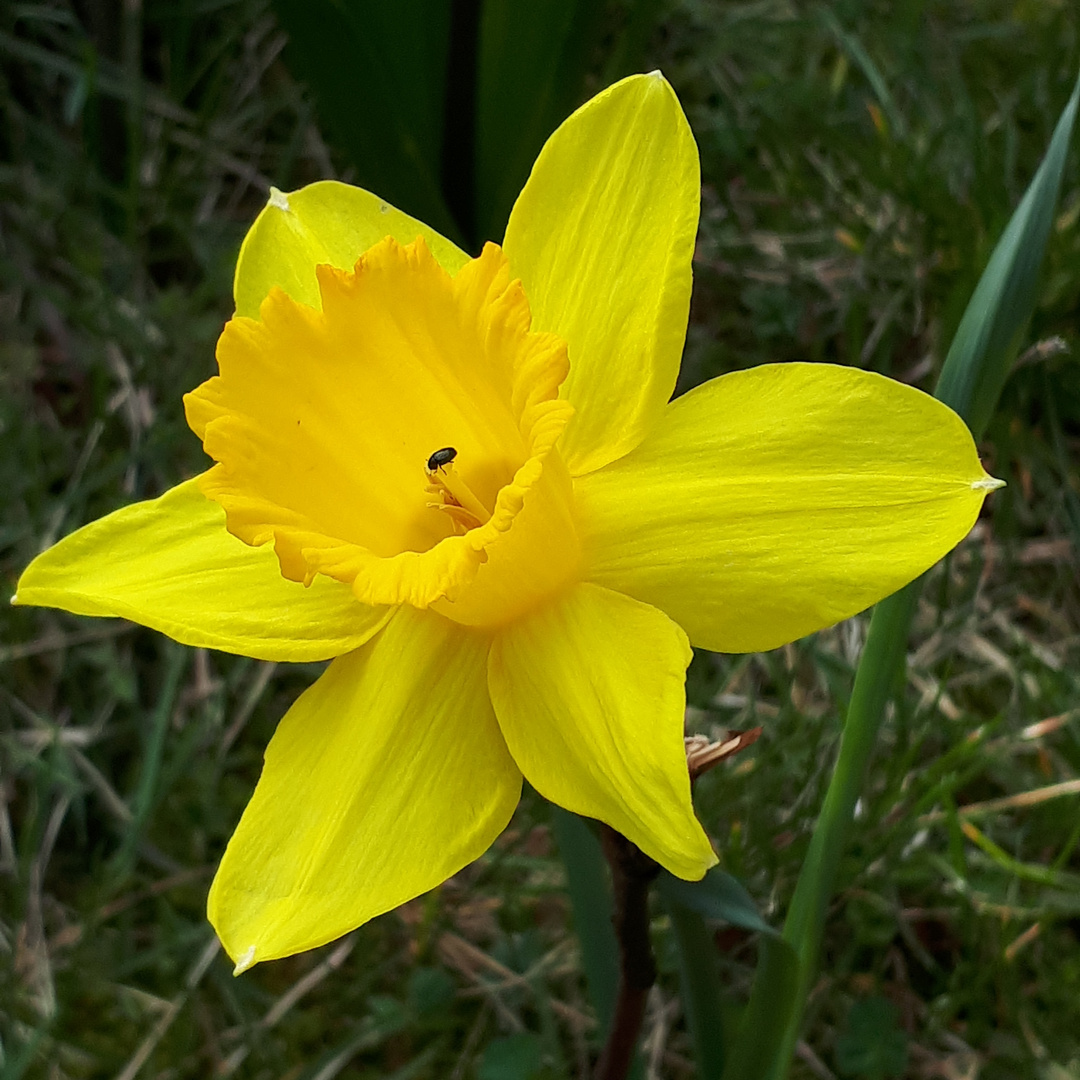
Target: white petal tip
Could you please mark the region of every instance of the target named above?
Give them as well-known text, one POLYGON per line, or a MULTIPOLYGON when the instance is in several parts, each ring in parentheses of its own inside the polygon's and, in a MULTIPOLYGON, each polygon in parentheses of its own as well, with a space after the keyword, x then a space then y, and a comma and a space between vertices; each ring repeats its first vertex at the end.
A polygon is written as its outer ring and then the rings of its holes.
POLYGON ((985 476, 978 480, 972 481, 971 486, 972 490, 985 491, 992 491, 1006 486, 1006 481, 989 476, 985 476))
POLYGON ((18 605, 18 593, 11 595, 9 602, 12 606, 18 605))
POLYGON ((252 945, 238 958, 234 967, 233 972, 234 977, 238 976, 253 966, 256 962, 256 946, 252 945))
POLYGON ((287 195, 275 187, 271 186, 268 204, 284 212, 288 212, 291 210, 287 195))

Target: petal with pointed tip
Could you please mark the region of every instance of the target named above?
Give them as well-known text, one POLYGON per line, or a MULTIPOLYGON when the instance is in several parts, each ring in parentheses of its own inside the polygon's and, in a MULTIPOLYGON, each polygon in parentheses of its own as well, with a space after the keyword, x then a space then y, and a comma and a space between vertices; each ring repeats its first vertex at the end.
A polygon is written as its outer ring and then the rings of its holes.
POLYGON ((164 633, 182 643, 276 661, 308 661, 326 659, 356 649, 383 625, 390 610, 360 604, 346 585, 322 578, 308 589, 282 577, 273 549, 250 547, 226 531, 224 510, 201 493, 197 477, 173 488, 157 499, 131 504, 77 530, 35 558, 20 577, 14 603, 60 608, 81 615, 122 617, 164 633))
POLYGON ((968 533, 993 482, 982 468, 969 430, 951 409, 920 391, 870 372, 824 364, 787 363, 762 366, 716 378, 673 402, 651 436, 629 456, 575 483, 589 578, 661 608, 687 631, 694 645, 718 651, 741 652, 768 650, 851 616, 903 586, 938 560, 968 533))
POLYGON ((496 714, 512 755, 530 783, 545 797, 568 810, 606 822, 677 876, 698 880, 717 859, 693 811, 684 745, 685 673, 691 654, 684 632, 657 609, 592 584, 583 584, 559 601, 504 629, 494 640, 489 661, 489 683, 496 714))
POLYGON ((660 416, 676 384, 687 324, 700 197, 698 153, 690 128, 672 88, 658 72, 630 77, 606 89, 577 110, 550 137, 512 211, 503 245, 515 276, 521 277, 532 311, 534 330, 553 331, 569 343, 570 371, 561 393, 577 411, 559 445, 573 475, 600 467, 632 449, 660 416))
POLYGON ((209 895, 209 916, 228 953, 243 966, 316 947, 434 887, 482 854, 507 824, 519 799, 521 776, 507 750, 493 714, 486 684, 487 638, 433 614, 403 606, 376 638, 354 653, 338 658, 289 710, 271 740, 259 784, 226 851, 209 895))
POLYGON ((351 270, 359 256, 388 235, 405 245, 422 235, 439 263, 453 274, 469 259, 466 254, 434 230, 363 189, 336 181, 319 181, 288 194, 275 190, 244 239, 233 279, 236 313, 258 319, 261 304, 274 285, 281 288, 296 301, 319 309, 320 297, 315 271, 317 265, 328 264, 342 270, 351 270))

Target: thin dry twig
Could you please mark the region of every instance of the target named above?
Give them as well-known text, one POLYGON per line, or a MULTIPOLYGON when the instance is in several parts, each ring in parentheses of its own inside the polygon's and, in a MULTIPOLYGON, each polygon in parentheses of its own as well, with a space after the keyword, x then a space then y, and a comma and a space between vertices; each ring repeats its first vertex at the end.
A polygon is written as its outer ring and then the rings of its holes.
POLYGON ((38 1014, 44 1019, 49 1019, 55 1014, 57 1005, 49 950, 44 928, 43 907, 44 876, 61 826, 73 799, 67 795, 57 798, 47 822, 41 844, 31 864, 27 892, 26 916, 20 932, 16 958, 16 968, 31 991, 31 1000, 38 1014))
POLYGON ((117 620, 87 630, 70 633, 50 632, 32 641, 0 647, 0 663, 8 662, 46 653, 59 651, 79 645, 87 644, 109 639, 131 631, 135 628, 133 624, 121 620, 117 620))
POLYGON ((246 724, 266 689, 277 667, 276 663, 268 662, 259 665, 243 700, 237 710, 234 718, 222 737, 218 751, 220 757, 224 757, 246 724))
MULTIPOLYGON (((1001 811, 1032 806, 1068 795, 1080 794, 1080 779, 1074 779, 1003 797, 965 805, 956 809, 959 818, 969 818, 983 816, 1001 811)), ((947 814, 942 810, 934 810, 920 816, 918 824, 931 824, 946 820, 947 814)))
MULTIPOLYGON (((256 1032, 267 1031, 274 1026, 296 1005, 299 1000, 342 966, 355 946, 357 937, 354 933, 341 940, 326 959, 302 977, 281 995, 256 1025, 256 1032)), ((252 1048, 249 1042, 238 1047, 226 1058, 217 1071, 217 1075, 222 1078, 230 1076, 244 1063, 252 1048)))
POLYGON ((192 992, 196 988, 220 950, 220 941, 214 936, 207 943, 186 976, 184 990, 165 1003, 155 1024, 124 1067, 116 1076, 115 1080, 134 1080, 143 1066, 167 1032, 187 1001, 192 992))

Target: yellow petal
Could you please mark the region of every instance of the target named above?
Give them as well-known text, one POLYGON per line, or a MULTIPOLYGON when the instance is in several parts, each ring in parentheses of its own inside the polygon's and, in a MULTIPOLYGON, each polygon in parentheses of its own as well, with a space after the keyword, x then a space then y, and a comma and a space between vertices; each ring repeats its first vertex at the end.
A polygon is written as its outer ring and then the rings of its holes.
POLYGON ((243 967, 317 946, 436 886, 485 851, 509 821, 520 795, 521 776, 509 755, 493 715, 486 684, 487 639, 437 616, 405 607, 396 612, 382 633, 358 651, 336 660, 287 712, 269 745, 259 784, 228 846, 209 895, 209 916, 227 951, 243 967))
POLYGON ((38 556, 21 576, 13 603, 54 607, 84 615, 123 617, 164 633, 182 643, 276 661, 310 661, 330 658, 357 648, 382 626, 390 612, 360 604, 346 586, 324 579, 307 588, 283 578, 272 550, 251 548, 227 532, 222 507, 202 496, 196 478, 176 486, 157 499, 133 504, 81 528, 38 556))
POLYGON ((684 746, 685 670, 692 655, 684 633, 659 610, 594 585, 583 583, 558 602, 499 632, 493 644, 489 662, 489 686, 499 723, 513 757, 530 783, 546 798, 574 812, 605 821, 678 876, 698 880, 717 859, 693 811, 684 746))
POLYGON ((762 366, 716 378, 673 402, 652 435, 631 455, 575 483, 586 552, 588 578, 658 606, 685 628, 695 646, 730 652, 767 650, 855 614, 909 582, 950 550, 971 529, 987 491, 1000 484, 984 474, 969 430, 954 412, 926 394, 873 373, 825 364, 788 363, 762 366))
POLYGON ((252 545, 273 541, 286 577, 309 581, 318 573, 351 583, 358 600, 373 604, 457 602, 443 612, 464 622, 495 624, 563 582, 579 566, 579 553, 569 514, 570 480, 559 485, 557 460, 544 479, 545 464, 572 409, 556 395, 567 368, 565 344, 554 335, 529 332, 529 307, 498 246, 490 245, 451 279, 421 240, 404 247, 389 238, 366 252, 351 273, 320 267, 321 311, 303 306, 277 290, 263 303, 260 321, 237 317, 226 326, 217 353, 221 373, 184 398, 189 422, 219 465, 207 475, 202 491, 225 507, 230 531, 252 545), (433 507, 432 478, 425 467, 431 453, 447 446, 457 451, 452 470, 475 496, 481 519, 456 532, 455 519, 433 507), (538 532, 546 548, 545 579, 511 594, 498 586, 508 576, 520 585, 523 576, 489 555, 489 547, 521 533, 538 532), (553 511, 518 523, 525 496, 543 480, 553 511), (491 601, 467 605, 462 595, 485 568, 475 587, 491 601), (549 534, 568 524, 562 559, 549 534))
POLYGON ((320 181, 288 194, 273 189, 268 202, 245 237, 235 270, 234 293, 237 314, 258 319, 261 303, 275 285, 299 302, 318 308, 321 300, 315 270, 320 263, 349 271, 362 253, 389 235, 405 245, 422 235, 439 263, 453 274, 469 259, 467 255, 435 231, 364 190, 336 181, 320 181))
POLYGON ((533 313, 533 329, 553 331, 568 342, 571 367, 561 394, 577 411, 559 446, 574 476, 599 467, 633 449, 660 415, 675 386, 685 336, 691 289, 691 268, 701 192, 696 144, 673 90, 658 72, 627 78, 597 95, 566 120, 547 141, 511 214, 503 244, 514 274, 521 277, 533 313))

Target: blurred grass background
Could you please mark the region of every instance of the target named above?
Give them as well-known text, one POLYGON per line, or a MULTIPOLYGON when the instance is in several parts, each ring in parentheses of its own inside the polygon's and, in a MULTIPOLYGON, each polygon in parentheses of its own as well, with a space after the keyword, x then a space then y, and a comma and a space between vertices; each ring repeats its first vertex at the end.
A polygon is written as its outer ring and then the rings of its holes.
MULTIPOLYGON (((204 896, 218 856, 249 795, 273 726, 318 666, 281 667, 181 648, 136 627, 0 605, 0 1078, 254 1077, 281 1080, 369 1077, 522 1080, 584 1076, 596 1037, 545 804, 530 796, 495 849, 439 890, 314 953, 263 966, 235 981, 204 919, 204 896)), ((935 572, 923 598, 907 674, 860 810, 856 843, 846 860, 794 1076, 1080 1079, 1080 596, 1078 592, 1080 401, 1080 154, 1072 153, 1030 340, 981 450, 991 472, 1008 480, 969 540, 935 572)), ((238 243, 272 183, 286 190, 352 169, 319 124, 311 96, 283 63, 284 33, 263 0, 91 1, 0 5, 0 600, 38 549, 130 499, 148 497, 202 468, 201 448, 183 423, 179 396, 211 373, 238 243)), ((705 189, 683 388, 722 371, 775 359, 813 358, 869 367, 928 388, 991 247, 1039 160, 1080 66, 1080 12, 1066 0, 805 3, 668 0, 646 53, 677 88, 701 146, 705 189)), ((866 621, 863 617, 763 657, 696 656, 688 681, 690 731, 765 726, 757 746, 699 782, 697 806, 724 860, 776 923, 788 902, 826 780, 866 621)), ((644 1055, 651 1076, 693 1076, 677 993, 672 931, 659 907, 654 921, 662 976, 650 1002, 644 1055)), ((734 1020, 754 969, 755 939, 720 925, 716 934, 734 1020)))

